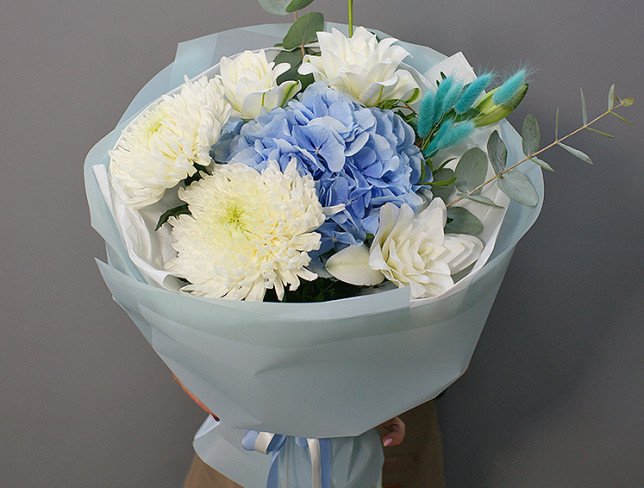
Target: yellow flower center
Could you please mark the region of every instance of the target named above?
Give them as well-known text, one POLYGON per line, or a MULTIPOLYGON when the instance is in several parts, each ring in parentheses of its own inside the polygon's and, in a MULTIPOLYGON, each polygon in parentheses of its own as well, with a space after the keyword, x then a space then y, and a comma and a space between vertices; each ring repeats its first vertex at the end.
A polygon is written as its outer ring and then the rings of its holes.
POLYGON ((226 209, 224 216, 224 222, 229 225, 229 226, 241 231, 245 230, 242 220, 245 212, 238 204, 230 204, 226 209))
POLYGON ((148 135, 148 139, 151 139, 160 129, 162 125, 164 117, 160 115, 157 120, 152 121, 148 128, 147 135, 148 135))

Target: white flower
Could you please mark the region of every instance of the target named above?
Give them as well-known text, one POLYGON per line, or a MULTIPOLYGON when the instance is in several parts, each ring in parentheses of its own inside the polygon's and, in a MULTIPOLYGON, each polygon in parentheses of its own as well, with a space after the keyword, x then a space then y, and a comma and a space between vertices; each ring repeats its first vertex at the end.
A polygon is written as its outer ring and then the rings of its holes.
POLYGON ((322 208, 318 200, 313 179, 309 176, 300 176, 293 160, 282 174, 276 162, 270 162, 265 170, 260 173, 244 164, 232 163, 215 167, 213 173, 179 191, 179 197, 188 203, 191 214, 170 219, 177 257, 166 264, 166 270, 191 282, 182 289, 204 297, 259 301, 263 300, 266 290, 274 288, 279 299, 283 298, 286 285, 293 291, 299 286, 300 279, 313 280, 318 276, 305 268, 311 262, 308 252, 319 249, 321 237, 319 233, 314 232, 325 220, 322 208))
POLYGON ((274 62, 269 63, 264 50, 258 52, 245 51, 234 59, 223 57, 220 62, 220 67, 225 95, 239 117, 246 119, 252 119, 261 114, 263 110, 269 111, 277 107, 283 106, 297 91, 300 85, 298 81, 286 81, 278 85, 277 78, 290 69, 290 64, 282 63, 276 66, 274 62))
POLYGON ((457 234, 444 234, 447 213, 444 202, 436 197, 428 207, 416 216, 409 205, 403 204, 400 208, 388 202, 381 208, 379 228, 368 252, 365 246, 352 246, 337 253, 327 261, 327 270, 337 278, 355 285, 370 285, 377 284, 385 278, 400 287, 410 285, 412 298, 421 298, 439 296, 455 284, 451 276, 466 268, 477 260, 484 246, 479 239, 473 236, 457 234), (374 273, 378 273, 382 276, 379 282, 374 273))
POLYGON ((210 148, 219 138, 222 127, 230 116, 230 105, 225 101, 220 81, 203 77, 193 82, 187 79, 180 92, 170 96, 165 96, 155 105, 132 122, 124 131, 118 145, 110 154, 111 159, 109 168, 113 187, 119 200, 135 208, 140 208, 155 203, 161 199, 166 189, 174 187, 182 180, 196 172, 195 164, 208 167, 212 161, 209 155, 210 148))
POLYGON ((399 208, 392 204, 385 204, 380 210, 380 225, 370 249, 369 263, 371 268, 381 271, 387 279, 399 286, 410 286, 412 298, 434 297, 441 294, 454 285, 452 275, 464 269, 478 259, 483 248, 481 241, 473 236, 457 234, 443 234, 447 216, 444 201, 436 197, 427 208, 415 216, 413 211, 406 203, 399 208))
POLYGON ((325 268, 331 275, 339 280, 355 285, 362 286, 373 286, 382 283, 386 277, 378 270, 372 269, 369 265, 369 248, 365 245, 352 245, 334 254, 326 261, 325 268))
POLYGON ((323 81, 333 88, 348 94, 366 106, 377 106, 382 100, 397 99, 413 101, 420 92, 418 85, 409 71, 398 69, 401 62, 410 54, 402 47, 393 45, 397 40, 390 37, 379 42, 376 36, 363 27, 358 27, 351 38, 346 38, 338 29, 333 29, 332 33, 322 32, 317 33, 321 52, 320 56, 307 55, 298 71, 302 74, 313 74, 316 81, 323 81))

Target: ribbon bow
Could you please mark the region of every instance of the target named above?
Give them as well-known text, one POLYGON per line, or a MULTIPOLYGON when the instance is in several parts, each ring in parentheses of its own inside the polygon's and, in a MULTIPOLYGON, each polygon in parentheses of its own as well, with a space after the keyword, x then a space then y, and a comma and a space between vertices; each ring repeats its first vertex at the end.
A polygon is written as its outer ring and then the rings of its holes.
MULTIPOLYGON (((331 439, 322 439, 295 437, 294 441, 299 447, 308 449, 311 465, 312 488, 331 488, 331 439)), ((278 473, 279 457, 290 436, 249 430, 242 441, 242 446, 249 451, 255 451, 267 454, 271 453, 272 458, 267 483, 267 488, 279 488, 279 478, 278 473)))

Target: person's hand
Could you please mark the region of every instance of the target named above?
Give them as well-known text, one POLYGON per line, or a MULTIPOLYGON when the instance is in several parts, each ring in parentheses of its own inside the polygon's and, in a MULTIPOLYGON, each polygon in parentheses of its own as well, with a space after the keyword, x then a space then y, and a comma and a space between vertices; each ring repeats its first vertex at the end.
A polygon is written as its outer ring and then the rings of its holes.
POLYGON ((382 442, 384 447, 398 446, 404 441, 405 435, 405 424, 398 416, 385 422, 378 426, 382 442))
POLYGON ((177 377, 173 374, 173 378, 181 388, 188 397, 194 402, 203 410, 210 415, 216 420, 219 421, 219 419, 213 412, 209 410, 207 406, 200 401, 196 396, 189 391, 177 377))

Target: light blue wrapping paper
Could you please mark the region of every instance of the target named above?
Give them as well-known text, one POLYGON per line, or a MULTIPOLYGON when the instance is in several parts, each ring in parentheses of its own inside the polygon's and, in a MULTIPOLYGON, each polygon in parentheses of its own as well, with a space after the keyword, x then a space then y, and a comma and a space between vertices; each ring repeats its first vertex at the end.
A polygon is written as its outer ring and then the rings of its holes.
MULTIPOLYGON (((220 422, 216 422, 210 417, 195 435, 194 446, 201 459, 221 473, 246 488, 264 488, 270 465, 270 456, 256 452, 245 451, 242 446, 242 440, 246 431, 230 428, 220 422)), ((332 438, 332 486, 339 488, 380 488, 382 466, 384 459, 379 436, 376 430, 371 430, 357 437, 332 438)), ((295 444, 291 437, 287 442, 279 463, 279 475, 280 487, 295 488, 311 486, 311 464, 306 451, 295 444)))
MULTIPOLYGON (((465 289, 429 304, 410 308, 408 289, 399 289, 332 302, 311 304, 239 302, 203 299, 158 288, 147 284, 128 256, 116 226, 97 185, 91 166, 109 164, 109 151, 128 122, 156 98, 181 84, 184 76, 194 77, 218 62, 221 56, 273 45, 281 40, 289 25, 275 24, 236 29, 179 44, 176 60, 157 75, 137 94, 115 129, 89 151, 85 164, 85 182, 93 226, 106 241, 108 264, 97 261, 103 277, 112 294, 166 364, 188 388, 221 418, 229 432, 251 429, 305 437, 335 437, 358 436, 386 420, 436 397, 466 370, 517 243, 538 217, 543 197, 542 171, 534 164, 522 168, 541 196, 539 205, 531 209, 511 202, 490 260, 465 289)), ((408 63, 422 73, 446 57, 432 49, 402 42, 413 57, 408 63)), ((523 158, 520 137, 508 123, 501 123, 501 135, 508 147, 510 162, 523 158)), ((215 427, 202 440, 201 452, 223 439, 215 427)), ((267 460, 249 456, 258 473, 265 473, 267 460)), ((365 452, 379 452, 377 438, 365 446, 365 452)), ((243 486, 256 486, 249 479, 243 486)), ((383 462, 371 456, 372 462, 383 462)))

